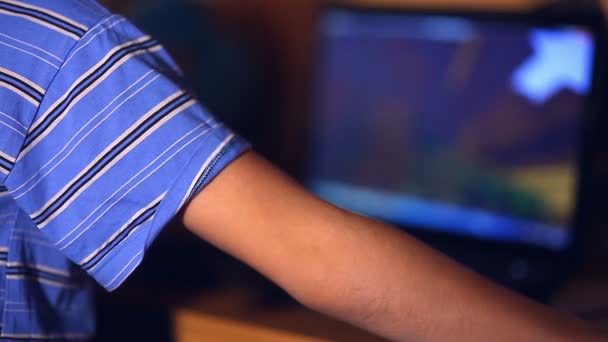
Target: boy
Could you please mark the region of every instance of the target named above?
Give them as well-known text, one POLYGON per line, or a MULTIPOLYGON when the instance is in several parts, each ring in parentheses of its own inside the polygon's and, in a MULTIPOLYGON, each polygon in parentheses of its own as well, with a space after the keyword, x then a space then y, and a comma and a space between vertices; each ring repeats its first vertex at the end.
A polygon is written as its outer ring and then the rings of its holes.
POLYGON ((116 289, 139 264, 145 252, 162 227, 179 212, 188 229, 260 271, 306 305, 394 340, 464 341, 540 341, 601 340, 600 336, 576 319, 564 316, 491 284, 393 228, 334 207, 309 194, 250 150, 247 144, 207 113, 179 84, 179 70, 159 44, 119 16, 113 15, 93 0, 0 0, 0 236, 2 324, 2 340, 81 340, 90 338, 94 329, 90 289, 83 269, 108 290, 116 289))

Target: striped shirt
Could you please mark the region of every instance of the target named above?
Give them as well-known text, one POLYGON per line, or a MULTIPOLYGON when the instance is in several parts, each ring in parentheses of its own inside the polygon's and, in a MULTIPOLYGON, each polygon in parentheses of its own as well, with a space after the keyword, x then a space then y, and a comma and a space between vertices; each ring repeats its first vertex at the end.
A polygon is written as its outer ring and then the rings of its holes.
POLYGON ((94 330, 90 277, 109 290, 117 288, 141 261, 147 248, 165 225, 183 205, 229 163, 247 148, 247 144, 207 113, 180 84, 180 71, 157 41, 144 34, 122 17, 112 14, 92 0, 0 0, 0 280, 0 339, 5 340, 86 340, 94 330))

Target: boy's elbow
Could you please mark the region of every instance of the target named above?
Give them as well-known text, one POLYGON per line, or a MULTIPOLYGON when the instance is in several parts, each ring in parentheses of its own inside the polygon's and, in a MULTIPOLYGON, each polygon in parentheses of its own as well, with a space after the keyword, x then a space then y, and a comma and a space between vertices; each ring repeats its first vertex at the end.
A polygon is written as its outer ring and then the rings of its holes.
POLYGON ((352 323, 363 327, 373 325, 373 321, 382 315, 383 312, 387 311, 388 305, 386 298, 375 291, 373 285, 360 284, 356 281, 344 276, 344 274, 329 274, 320 281, 313 281, 301 283, 288 291, 299 303, 315 311, 323 313, 338 319, 352 323))

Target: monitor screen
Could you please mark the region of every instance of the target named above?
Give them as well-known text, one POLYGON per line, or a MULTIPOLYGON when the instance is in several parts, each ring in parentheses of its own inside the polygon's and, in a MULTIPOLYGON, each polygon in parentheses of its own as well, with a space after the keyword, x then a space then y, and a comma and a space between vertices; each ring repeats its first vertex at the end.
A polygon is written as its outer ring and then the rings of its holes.
POLYGON ((340 207, 402 226, 470 236, 476 238, 532 245, 558 250, 567 246, 576 202, 579 143, 585 101, 591 86, 595 37, 581 26, 533 26, 515 22, 493 21, 463 17, 330 9, 320 19, 320 55, 314 91, 315 95, 308 145, 306 184, 317 194, 340 207))

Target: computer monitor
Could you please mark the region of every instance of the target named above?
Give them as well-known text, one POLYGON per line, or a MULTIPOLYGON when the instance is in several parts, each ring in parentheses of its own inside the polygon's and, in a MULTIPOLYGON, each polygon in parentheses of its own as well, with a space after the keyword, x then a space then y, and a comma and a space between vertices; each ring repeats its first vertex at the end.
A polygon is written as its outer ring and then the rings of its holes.
POLYGON ((594 27, 577 21, 540 19, 523 15, 375 10, 332 7, 324 10, 319 21, 319 51, 313 91, 313 103, 308 132, 305 184, 317 194, 340 207, 389 222, 399 226, 474 239, 560 252, 571 246, 579 202, 585 126, 587 125, 596 64, 598 40, 594 27))

